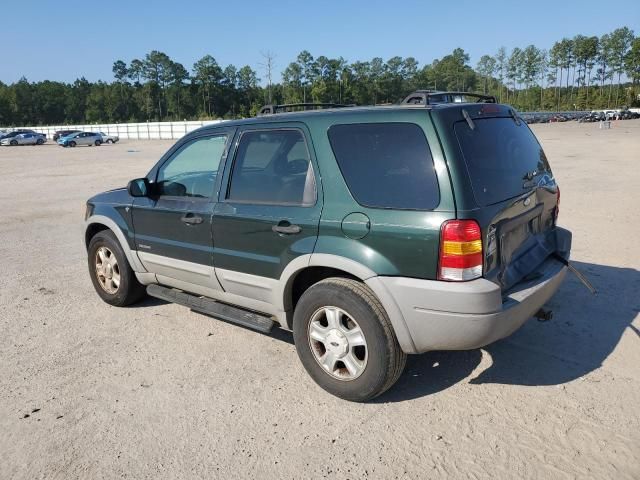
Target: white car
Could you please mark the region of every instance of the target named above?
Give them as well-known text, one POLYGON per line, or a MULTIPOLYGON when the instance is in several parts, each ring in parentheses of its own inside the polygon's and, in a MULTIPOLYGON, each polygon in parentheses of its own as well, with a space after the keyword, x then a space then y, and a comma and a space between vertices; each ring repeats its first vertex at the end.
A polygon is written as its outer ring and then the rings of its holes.
POLYGON ((102 137, 103 143, 110 144, 111 142, 111 144, 115 143, 119 141, 119 137, 116 135, 109 135, 103 132, 98 132, 102 137))
POLYGON ((34 133, 22 133, 13 137, 5 138, 0 141, 0 145, 8 146, 27 145, 43 145, 46 141, 46 137, 40 134, 34 133))

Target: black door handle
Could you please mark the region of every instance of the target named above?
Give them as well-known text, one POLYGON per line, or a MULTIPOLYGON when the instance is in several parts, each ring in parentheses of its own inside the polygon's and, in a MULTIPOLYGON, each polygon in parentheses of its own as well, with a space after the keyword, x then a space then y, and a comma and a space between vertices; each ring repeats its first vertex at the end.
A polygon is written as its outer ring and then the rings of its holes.
POLYGON ((300 233, 302 230, 300 226, 296 225, 291 225, 289 222, 283 221, 276 225, 272 226, 272 231, 279 234, 283 234, 287 235, 300 233))
POLYGON ((187 213, 183 216, 182 216, 180 220, 185 223, 191 225, 195 224, 199 224, 203 222, 203 218, 199 216, 197 216, 192 213, 187 213))

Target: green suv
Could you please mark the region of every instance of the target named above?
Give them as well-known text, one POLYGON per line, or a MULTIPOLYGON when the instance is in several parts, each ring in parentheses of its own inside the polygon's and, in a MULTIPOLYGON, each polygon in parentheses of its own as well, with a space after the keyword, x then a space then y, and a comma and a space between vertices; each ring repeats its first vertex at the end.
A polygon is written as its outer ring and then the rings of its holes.
POLYGON ((275 324, 292 331, 299 358, 310 376, 326 391, 350 401, 367 401, 389 389, 402 373, 407 355, 429 351, 474 349, 510 335, 529 318, 542 312, 541 307, 557 290, 565 274, 572 234, 557 226, 560 193, 539 142, 511 107, 494 103, 422 103, 384 107, 353 107, 275 114, 207 126, 186 135, 165 154, 145 177, 130 181, 128 187, 99 194, 87 201, 85 237, 90 275, 98 295, 110 305, 125 306, 140 300, 145 294, 187 306, 193 310, 266 333, 275 324))

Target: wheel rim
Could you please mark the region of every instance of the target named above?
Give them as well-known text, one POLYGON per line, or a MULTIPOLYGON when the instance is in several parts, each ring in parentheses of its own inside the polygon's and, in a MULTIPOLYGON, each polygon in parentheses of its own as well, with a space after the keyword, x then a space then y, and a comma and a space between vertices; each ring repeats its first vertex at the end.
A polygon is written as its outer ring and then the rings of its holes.
POLYGON ((96 251, 95 260, 95 271, 98 282, 103 290, 110 294, 114 294, 118 291, 120 284, 120 269, 114 254, 109 248, 102 246, 96 251))
POLYGON ((326 373, 339 380, 350 381, 359 377, 365 370, 368 358, 368 349, 365 337, 360 327, 353 317, 339 307, 327 306, 319 309, 314 313, 309 323, 308 332, 309 345, 314 358, 326 373))

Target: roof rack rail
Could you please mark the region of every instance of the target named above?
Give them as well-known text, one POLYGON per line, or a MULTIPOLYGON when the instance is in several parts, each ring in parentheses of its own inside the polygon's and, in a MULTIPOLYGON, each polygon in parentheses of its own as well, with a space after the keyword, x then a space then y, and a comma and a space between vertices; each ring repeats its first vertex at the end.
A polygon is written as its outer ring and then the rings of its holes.
POLYGON ((475 103, 497 103, 496 97, 482 94, 469 92, 447 91, 423 90, 417 90, 405 97, 400 105, 430 105, 446 103, 472 103, 464 98, 476 98, 475 103))
POLYGON ((299 111, 334 108, 341 108, 352 107, 356 105, 350 104, 326 103, 294 103, 290 104, 279 104, 281 105, 272 104, 263 106, 257 114, 257 116, 272 115, 272 114, 299 111))

